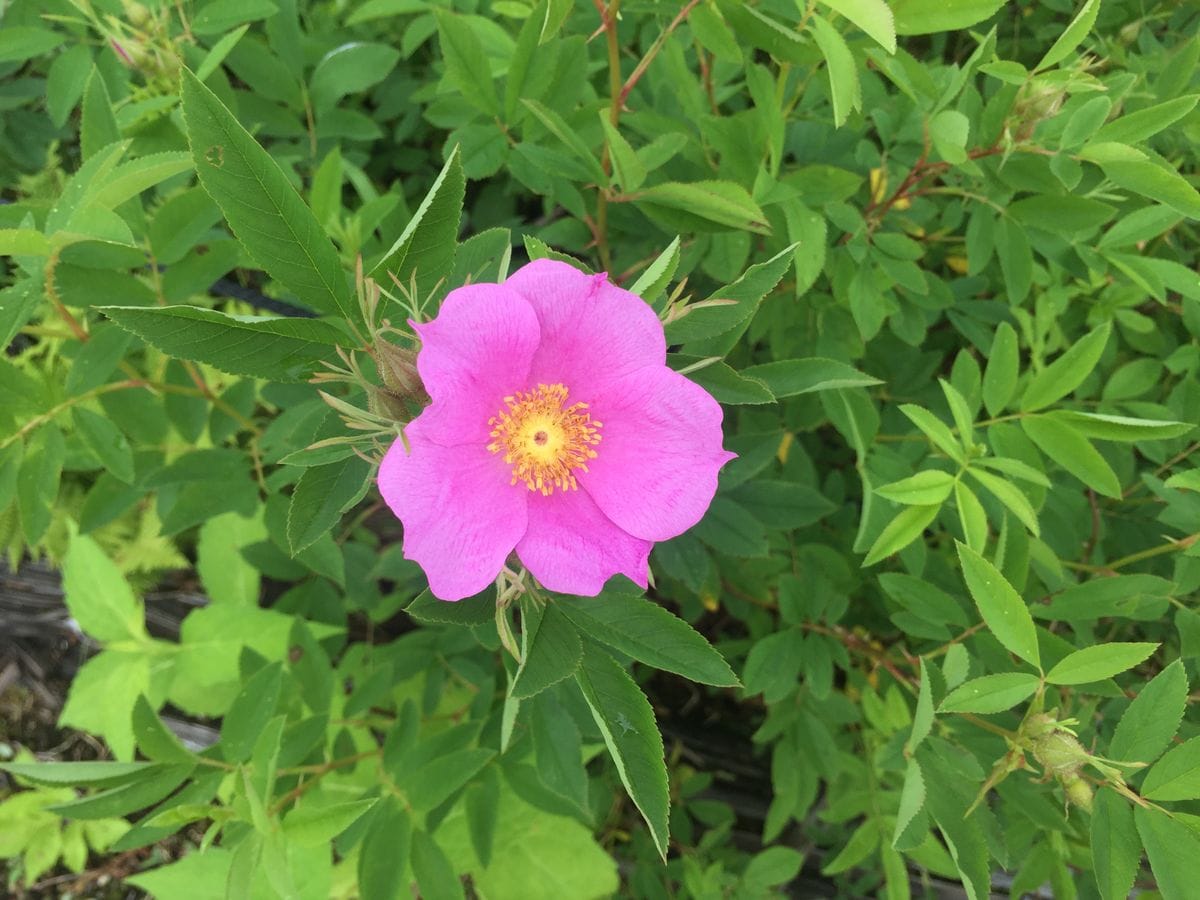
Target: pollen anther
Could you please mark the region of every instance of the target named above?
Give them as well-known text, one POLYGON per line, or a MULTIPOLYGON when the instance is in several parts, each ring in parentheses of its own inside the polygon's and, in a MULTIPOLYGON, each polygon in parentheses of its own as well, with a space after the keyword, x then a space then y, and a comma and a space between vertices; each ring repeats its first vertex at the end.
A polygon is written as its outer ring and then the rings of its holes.
POLYGON ((578 402, 567 406, 568 390, 561 382, 552 385, 540 384, 532 390, 503 398, 505 407, 489 420, 491 442, 486 446, 491 453, 502 453, 504 462, 512 466, 512 485, 522 482, 529 488, 549 497, 556 489, 573 490, 578 488, 575 472, 587 472, 587 461, 598 456, 594 448, 600 441, 600 422, 592 420, 586 403, 578 402))

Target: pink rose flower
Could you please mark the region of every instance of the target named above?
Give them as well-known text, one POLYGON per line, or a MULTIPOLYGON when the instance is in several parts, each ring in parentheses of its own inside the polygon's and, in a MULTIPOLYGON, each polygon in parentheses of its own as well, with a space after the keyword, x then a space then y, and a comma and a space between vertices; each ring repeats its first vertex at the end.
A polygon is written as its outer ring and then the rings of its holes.
POLYGON ((421 564, 435 597, 453 601, 478 593, 498 577, 512 551, 546 589, 592 597, 618 572, 646 588, 650 546, 684 532, 702 518, 715 493, 719 468, 735 455, 722 449, 722 408, 704 389, 667 367, 665 333, 657 316, 640 297, 561 262, 540 259, 521 268, 502 284, 472 284, 450 292, 433 322, 414 325, 422 342, 416 367, 432 402, 404 429, 407 442, 395 440, 382 461, 377 479, 384 499, 404 525, 404 556, 421 564))

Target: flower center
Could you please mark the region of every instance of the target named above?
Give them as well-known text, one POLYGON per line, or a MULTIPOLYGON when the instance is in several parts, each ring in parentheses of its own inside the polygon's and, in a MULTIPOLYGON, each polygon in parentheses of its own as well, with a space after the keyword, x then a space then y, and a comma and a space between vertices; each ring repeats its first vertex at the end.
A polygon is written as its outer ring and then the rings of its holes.
POLYGON ((601 436, 598 431, 602 423, 592 420, 587 410, 588 404, 579 402, 566 406, 568 390, 562 383, 550 385, 539 384, 535 389, 504 398, 505 408, 488 420, 492 441, 486 447, 491 453, 503 453, 504 461, 512 465, 512 485, 522 481, 529 488, 548 496, 556 489, 575 490, 578 486, 574 471, 587 472, 587 461, 596 457, 595 445, 599 443, 601 436))

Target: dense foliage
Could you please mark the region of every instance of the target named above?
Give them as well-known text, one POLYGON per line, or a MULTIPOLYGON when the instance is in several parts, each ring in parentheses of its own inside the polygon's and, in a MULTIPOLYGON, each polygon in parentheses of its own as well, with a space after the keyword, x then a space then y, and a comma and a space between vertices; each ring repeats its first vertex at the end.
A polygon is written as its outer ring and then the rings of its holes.
POLYGON ((56 867, 86 874, 119 857, 128 883, 163 898, 400 896, 513 898, 766 896, 806 871, 843 896, 917 897, 948 879, 977 899, 993 890, 1118 899, 1137 886, 1188 899, 1200 854, 1200 720, 1189 691, 1200 655, 1200 443, 1200 279, 1197 275, 1200 7, 1185 0, 688 0, 11 0, 0 22, 0 346, 0 544, 13 568, 29 555, 61 566, 66 607, 97 650, 73 681, 60 723, 103 739, 100 759, 56 763, 10 741, 0 825, 9 889, 35 885, 56 867), (703 522, 653 551, 648 594, 617 578, 598 599, 556 596, 510 572, 496 590, 451 605, 432 598, 373 482, 378 459, 423 402, 408 319, 431 319, 448 290, 548 256, 608 275, 649 302, 665 322, 671 363, 724 404, 726 445, 737 453, 703 522), (175 570, 191 570, 207 601, 185 617, 177 641, 148 629, 144 594, 175 570), (163 722, 163 711, 220 728, 214 747, 185 746, 163 722), (771 789, 755 819, 754 763, 771 789), (736 766, 706 745, 720 738, 736 748, 736 766))

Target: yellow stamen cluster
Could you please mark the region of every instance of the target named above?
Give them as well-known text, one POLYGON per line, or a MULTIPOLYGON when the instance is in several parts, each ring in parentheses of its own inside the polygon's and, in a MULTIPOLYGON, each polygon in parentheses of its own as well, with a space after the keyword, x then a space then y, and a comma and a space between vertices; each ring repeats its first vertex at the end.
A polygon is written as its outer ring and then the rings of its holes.
POLYGON ((598 456, 594 449, 601 437, 598 431, 602 423, 591 419, 586 403, 579 402, 566 406, 568 390, 562 383, 538 384, 534 390, 503 398, 506 408, 488 420, 492 440, 486 448, 493 453, 503 453, 504 461, 512 465, 512 485, 522 482, 529 488, 549 497, 555 489, 574 490, 578 487, 574 471, 587 472, 587 461, 598 456))

